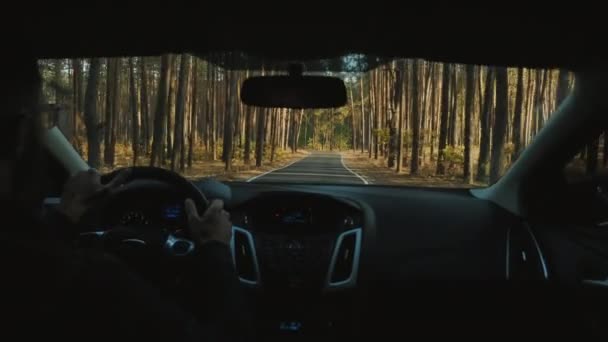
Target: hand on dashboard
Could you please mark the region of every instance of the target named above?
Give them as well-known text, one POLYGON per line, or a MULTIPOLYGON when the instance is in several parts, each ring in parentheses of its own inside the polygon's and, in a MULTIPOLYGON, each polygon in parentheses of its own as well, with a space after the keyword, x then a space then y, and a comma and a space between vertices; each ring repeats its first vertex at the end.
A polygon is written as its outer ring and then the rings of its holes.
POLYGON ((222 200, 213 200, 203 215, 199 216, 198 212, 194 203, 190 198, 185 201, 185 208, 188 219, 188 227, 193 239, 200 244, 213 240, 222 242, 229 245, 232 235, 232 225, 229 214, 223 208, 224 204, 222 200))
POLYGON ((101 177, 99 173, 93 169, 88 170, 79 172, 68 180, 65 185, 61 197, 61 201, 58 210, 70 220, 74 223, 78 223, 84 214, 89 210, 103 201, 111 190, 123 184, 131 173, 128 169, 121 172, 111 181, 105 185, 101 183, 101 177))

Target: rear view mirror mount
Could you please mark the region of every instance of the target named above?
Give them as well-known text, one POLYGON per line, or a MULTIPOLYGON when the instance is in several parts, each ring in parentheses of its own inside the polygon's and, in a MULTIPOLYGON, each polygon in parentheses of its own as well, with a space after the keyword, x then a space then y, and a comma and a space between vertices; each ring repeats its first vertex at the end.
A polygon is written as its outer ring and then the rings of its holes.
POLYGON ((296 73, 291 75, 275 76, 262 76, 252 77, 245 80, 241 88, 241 100, 244 104, 254 106, 263 107, 296 108, 294 109, 309 108, 335 108, 344 106, 347 102, 346 89, 344 83, 340 78, 325 76, 307 76, 296 73))

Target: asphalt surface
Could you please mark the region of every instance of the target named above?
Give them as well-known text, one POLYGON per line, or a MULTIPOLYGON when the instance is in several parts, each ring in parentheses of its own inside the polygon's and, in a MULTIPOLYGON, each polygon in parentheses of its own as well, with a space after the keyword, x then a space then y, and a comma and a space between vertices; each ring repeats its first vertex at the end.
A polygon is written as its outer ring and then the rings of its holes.
POLYGON ((289 183, 337 184, 367 184, 367 180, 350 169, 343 163, 341 154, 337 152, 312 152, 311 154, 295 162, 279 168, 248 179, 247 182, 266 182, 289 183))

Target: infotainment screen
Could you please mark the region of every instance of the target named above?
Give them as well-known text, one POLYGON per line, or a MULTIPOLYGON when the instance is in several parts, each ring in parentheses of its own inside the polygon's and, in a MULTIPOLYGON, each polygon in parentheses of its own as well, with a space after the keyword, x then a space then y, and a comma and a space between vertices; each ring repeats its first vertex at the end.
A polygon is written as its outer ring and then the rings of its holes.
POLYGON ((292 210, 289 210, 285 212, 281 215, 281 223, 290 224, 303 224, 310 223, 309 220, 309 214, 310 213, 305 210, 301 209, 296 209, 292 210))

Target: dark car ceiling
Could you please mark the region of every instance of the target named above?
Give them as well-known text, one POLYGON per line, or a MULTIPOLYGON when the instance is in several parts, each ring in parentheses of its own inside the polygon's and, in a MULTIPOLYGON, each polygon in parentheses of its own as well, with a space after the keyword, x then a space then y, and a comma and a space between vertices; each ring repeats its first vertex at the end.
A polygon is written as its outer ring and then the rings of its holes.
MULTIPOLYGON (((576 17, 570 7, 560 13, 537 12, 533 15, 497 16, 492 13, 500 10, 473 11, 465 8, 436 8, 431 11, 400 9, 396 11, 384 9, 382 14, 303 12, 293 9, 274 8, 277 13, 244 10, 239 14, 220 14, 201 5, 194 7, 156 8, 150 3, 144 8, 133 5, 121 4, 111 8, 106 5, 79 10, 54 11, 52 15, 41 10, 22 17, 22 25, 8 28, 8 41, 17 44, 18 51, 27 51, 44 58, 157 55, 169 52, 176 53, 185 52, 203 56, 220 51, 240 51, 257 58, 223 60, 223 65, 231 68, 256 67, 262 64, 283 67, 287 62, 336 57, 349 53, 360 53, 382 57, 386 60, 395 57, 416 57, 440 61, 480 64, 581 69, 593 65, 604 64, 608 57, 604 44, 607 30, 603 19, 586 16, 576 17)), ((528 8, 521 8, 520 13, 529 13, 528 8)))

